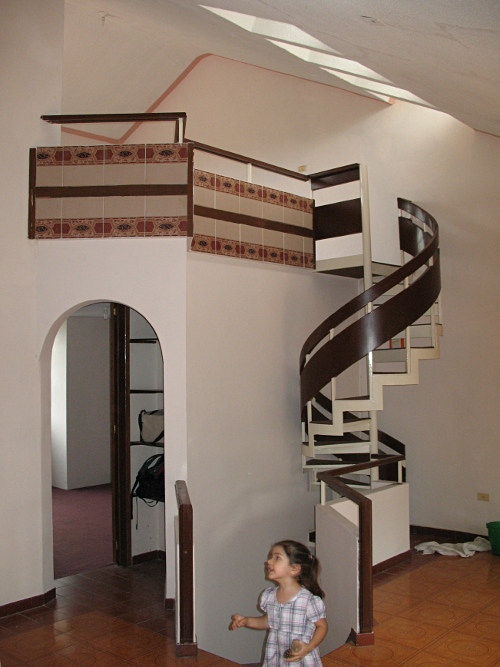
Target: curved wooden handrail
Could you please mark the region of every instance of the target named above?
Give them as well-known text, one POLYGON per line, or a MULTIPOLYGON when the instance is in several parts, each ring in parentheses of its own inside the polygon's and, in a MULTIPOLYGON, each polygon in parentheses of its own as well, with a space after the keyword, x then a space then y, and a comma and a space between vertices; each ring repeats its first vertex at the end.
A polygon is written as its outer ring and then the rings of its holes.
POLYGON ((439 234, 437 222, 431 215, 408 200, 397 199, 401 210, 409 213, 427 225, 432 233, 425 232, 408 218, 400 218, 400 245, 404 251, 415 256, 403 266, 347 303, 325 320, 307 339, 300 353, 301 383, 301 409, 333 378, 414 322, 432 306, 440 293, 439 234), (327 342, 306 361, 307 355, 334 329, 426 264, 432 258, 432 264, 408 287, 340 332, 327 342))

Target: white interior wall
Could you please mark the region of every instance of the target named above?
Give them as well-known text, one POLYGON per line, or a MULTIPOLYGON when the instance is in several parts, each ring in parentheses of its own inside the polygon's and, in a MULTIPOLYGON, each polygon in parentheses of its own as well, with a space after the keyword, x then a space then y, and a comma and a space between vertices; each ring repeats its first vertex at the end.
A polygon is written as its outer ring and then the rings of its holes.
POLYGON ((325 603, 329 628, 328 634, 321 646, 322 655, 337 648, 345 643, 352 629, 359 630, 358 596, 359 582, 358 554, 359 532, 357 525, 345 517, 329 504, 316 506, 316 553, 321 565, 321 584, 325 594, 325 603))
MULTIPOLYGON (((372 501, 372 528, 373 532, 372 543, 373 555, 371 564, 376 565, 406 552, 410 549, 409 532, 409 488, 407 483, 391 484, 381 482, 376 484, 375 488, 361 492, 372 501)), ((341 514, 357 527, 359 523, 359 513, 358 506, 353 502, 345 498, 340 498, 328 504, 337 512, 341 514)))
POLYGON ((60 143, 60 130, 40 121, 41 113, 60 113, 63 30, 63 0, 5 0, 2 4, 2 19, 0 23, 0 87, 2 91, 2 121, 0 125, 0 144, 2 148, 2 166, 0 184, 0 279, 2 287, 0 306, 0 366, 2 373, 0 412, 2 427, 0 446, 0 467, 2 471, 23 470, 23 475, 2 474, 0 513, 0 569, 3 578, 0 588, 0 605, 38 595, 45 591, 44 572, 53 567, 51 547, 44 555, 42 544, 44 538, 51 542, 50 453, 42 460, 40 449, 40 374, 37 347, 35 245, 27 239, 28 195, 28 151, 31 146, 60 143), (48 485, 42 486, 42 478, 47 479, 48 485), (44 525, 48 534, 43 535, 44 525))
POLYGON ((84 316, 79 312, 67 319, 67 461, 68 471, 66 488, 71 489, 107 484, 111 482, 110 427, 110 372, 109 321, 102 316, 84 316))
POLYGON ((51 363, 51 447, 52 469, 52 486, 63 489, 68 489, 67 442, 67 320, 61 326, 54 340, 51 363))
MULTIPOLYGON (((173 525, 176 508, 174 489, 175 479, 186 479, 186 391, 185 387, 186 327, 186 239, 121 239, 36 242, 37 250, 36 280, 39 287, 37 303, 38 333, 38 347, 41 356, 43 388, 50 381, 49 364, 53 341, 62 321, 80 307, 92 301, 106 301, 124 303, 139 312, 150 322, 157 334, 164 353, 163 366, 165 388, 170 398, 165 410, 166 436, 166 534, 173 537, 166 543, 167 565, 174 562, 173 525)), ((42 391, 42 415, 44 427, 43 456, 50 457, 50 392, 42 391)), ((167 597, 174 597, 174 566, 167 568, 167 597)), ((51 516, 45 527, 44 550, 51 549, 51 516)), ((52 587, 50 569, 46 576, 45 591, 52 587)), ((51 484, 49 478, 43 483, 51 484)))
POLYGON ((348 279, 334 278, 299 269, 192 253, 188 256, 188 484, 194 511, 196 554, 196 622, 199 645, 205 649, 242 663, 253 663, 259 660, 264 634, 242 630, 230 633, 227 629, 231 613, 255 614, 259 594, 266 586, 263 567, 267 552, 274 541, 287 538, 308 541, 308 531, 314 529, 314 505, 319 499, 318 488, 308 491, 308 481, 301 469, 301 439, 299 393, 299 355, 301 347, 313 324, 322 321, 332 309, 352 295, 353 284, 348 279))

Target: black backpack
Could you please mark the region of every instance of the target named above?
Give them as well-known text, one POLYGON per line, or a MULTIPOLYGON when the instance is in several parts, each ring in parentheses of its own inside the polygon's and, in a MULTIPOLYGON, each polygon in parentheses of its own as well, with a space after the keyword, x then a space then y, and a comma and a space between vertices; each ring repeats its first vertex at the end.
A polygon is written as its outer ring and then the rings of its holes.
POLYGON ((140 498, 149 506, 154 506, 159 502, 164 502, 165 497, 164 464, 164 454, 157 454, 148 458, 143 464, 139 470, 133 487, 131 493, 132 498, 135 497, 140 498))

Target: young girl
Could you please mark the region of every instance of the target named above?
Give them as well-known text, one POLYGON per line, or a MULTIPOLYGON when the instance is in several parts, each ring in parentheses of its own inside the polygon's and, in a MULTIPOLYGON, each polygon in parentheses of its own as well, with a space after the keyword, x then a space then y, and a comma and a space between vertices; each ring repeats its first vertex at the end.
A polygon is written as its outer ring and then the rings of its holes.
POLYGON ((230 629, 234 630, 241 627, 269 630, 263 667, 282 667, 288 662, 301 662, 301 667, 322 667, 318 648, 328 629, 323 601, 324 594, 317 581, 319 565, 318 561, 303 544, 289 540, 277 542, 271 549, 266 564, 267 578, 277 585, 264 590, 260 599, 260 607, 265 614, 257 617, 247 617, 237 614, 233 615, 230 629))

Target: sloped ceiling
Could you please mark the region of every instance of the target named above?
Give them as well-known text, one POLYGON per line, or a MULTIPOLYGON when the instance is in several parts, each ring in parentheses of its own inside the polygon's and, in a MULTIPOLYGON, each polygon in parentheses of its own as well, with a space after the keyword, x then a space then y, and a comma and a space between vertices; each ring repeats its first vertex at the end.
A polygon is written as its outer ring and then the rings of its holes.
MULTIPOLYGON (((398 86, 407 90, 473 128, 500 136, 500 0, 202 0, 203 5, 294 25, 320 41, 340 56, 354 60, 372 69, 398 86)), ((206 54, 214 54, 345 89, 359 91, 340 79, 274 45, 261 35, 249 32, 211 12, 193 0, 66 0, 63 105, 64 113, 120 113, 146 111, 195 59, 206 54)))

